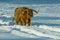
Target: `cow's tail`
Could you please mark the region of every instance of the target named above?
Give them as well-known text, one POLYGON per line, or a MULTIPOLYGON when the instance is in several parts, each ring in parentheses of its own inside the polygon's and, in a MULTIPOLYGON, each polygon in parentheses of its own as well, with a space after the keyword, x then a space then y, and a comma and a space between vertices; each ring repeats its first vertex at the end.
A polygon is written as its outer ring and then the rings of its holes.
POLYGON ((33 11, 37 13, 39 12, 33 9, 30 9, 33 11))

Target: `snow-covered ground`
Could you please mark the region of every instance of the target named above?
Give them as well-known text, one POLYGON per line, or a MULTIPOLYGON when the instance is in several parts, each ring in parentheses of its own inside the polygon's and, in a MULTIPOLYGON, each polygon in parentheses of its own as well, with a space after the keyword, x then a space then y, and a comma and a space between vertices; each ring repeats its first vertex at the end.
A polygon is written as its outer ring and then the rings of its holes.
POLYGON ((41 40, 60 40, 60 10, 59 12, 60 9, 59 8, 60 4, 48 4, 34 5, 28 5, 14 4, 10 4, 4 3, 6 4, 2 3, 0 5, 0 39, 12 39, 16 40, 19 39, 32 40, 38 39, 41 40), (25 7, 23 6, 27 7, 32 8, 38 11, 39 9, 39 13, 38 14, 34 14, 34 16, 31 21, 31 26, 27 26, 15 25, 15 22, 11 22, 13 17, 14 11, 15 8, 18 7, 25 7))
MULTIPOLYGON (((28 26, 30 27, 26 26, 15 25, 13 26, 1 26, 0 29, 0 39, 13 39, 18 38, 16 39, 23 38, 21 39, 26 38, 35 38, 39 39, 39 38, 44 37, 56 40, 59 39, 60 39, 60 30, 59 32, 60 28, 52 27, 50 27, 45 25, 35 26, 37 25, 32 26, 28 26), (5 34, 5 35, 4 36, 4 34, 5 34)), ((46 40, 47 39, 45 39, 45 40, 46 40)), ((44 38, 43 38, 43 39, 44 39, 44 38)))

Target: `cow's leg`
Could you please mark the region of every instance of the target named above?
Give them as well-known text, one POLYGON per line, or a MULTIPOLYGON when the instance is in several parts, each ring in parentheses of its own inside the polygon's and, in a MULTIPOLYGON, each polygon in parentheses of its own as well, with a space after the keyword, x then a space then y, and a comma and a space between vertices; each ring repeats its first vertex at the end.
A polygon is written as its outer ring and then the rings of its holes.
POLYGON ((16 25, 18 25, 18 22, 20 21, 16 21, 16 25))
POLYGON ((26 25, 25 21, 26 20, 22 19, 21 18, 20 23, 23 27, 24 26, 26 25))
POLYGON ((16 21, 16 25, 18 25, 18 21, 16 21))
POLYGON ((26 21, 26 25, 29 26, 30 26, 30 19, 27 19, 26 21))
POLYGON ((16 21, 15 19, 16 23, 14 27, 16 28, 18 26, 15 26, 19 24, 17 23, 20 21, 16 21))

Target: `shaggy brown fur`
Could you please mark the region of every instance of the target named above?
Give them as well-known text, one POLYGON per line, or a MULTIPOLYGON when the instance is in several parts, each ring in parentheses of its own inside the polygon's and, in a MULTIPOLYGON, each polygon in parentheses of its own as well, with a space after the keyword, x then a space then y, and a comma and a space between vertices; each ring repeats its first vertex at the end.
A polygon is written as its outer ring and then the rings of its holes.
POLYGON ((25 7, 19 7, 21 8, 16 8, 14 12, 14 16, 13 21, 15 20, 17 25, 20 21, 20 23, 22 26, 24 25, 26 25, 30 26, 31 17, 33 17, 33 11, 37 12, 36 13, 38 12, 34 10, 29 8, 25 7))

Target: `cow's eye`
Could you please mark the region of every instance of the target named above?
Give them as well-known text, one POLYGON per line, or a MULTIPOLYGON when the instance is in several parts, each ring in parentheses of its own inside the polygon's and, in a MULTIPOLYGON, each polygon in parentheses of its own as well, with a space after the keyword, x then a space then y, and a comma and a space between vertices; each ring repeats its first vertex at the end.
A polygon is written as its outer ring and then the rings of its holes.
POLYGON ((27 11, 24 12, 27 13, 27 11))

